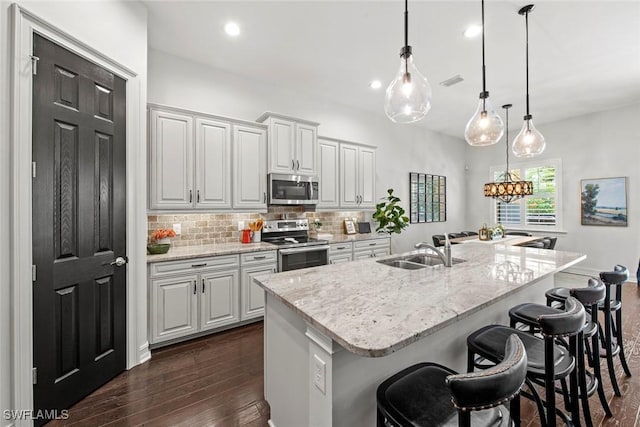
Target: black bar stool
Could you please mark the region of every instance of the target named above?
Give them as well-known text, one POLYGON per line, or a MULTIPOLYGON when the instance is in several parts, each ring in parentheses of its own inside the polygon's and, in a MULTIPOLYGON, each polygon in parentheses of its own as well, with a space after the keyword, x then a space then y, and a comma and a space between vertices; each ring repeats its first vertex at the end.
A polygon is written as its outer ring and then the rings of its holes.
POLYGON ((616 396, 621 396, 614 369, 614 364, 613 360, 616 355, 619 356, 623 369, 627 377, 631 377, 632 375, 628 366, 624 352, 622 322, 622 285, 629 279, 629 273, 627 268, 617 264, 612 272, 600 272, 600 278, 606 286, 606 294, 604 302, 598 305, 598 309, 604 312, 604 317, 603 346, 605 350, 604 356, 607 360, 607 364, 612 385, 616 396), (616 286, 615 300, 612 300, 611 287, 616 286), (612 341, 615 335, 615 343, 612 341), (613 318, 615 312, 615 322, 613 318))
POLYGON ((568 425, 573 425, 572 420, 579 419, 579 409, 577 404, 578 388, 575 358, 571 355, 577 353, 578 336, 585 322, 585 309, 574 297, 567 297, 564 312, 541 315, 538 319, 543 339, 536 337, 526 332, 500 325, 491 325, 481 328, 467 337, 468 355, 468 370, 472 371, 477 365, 475 359, 475 354, 496 364, 504 357, 502 349, 508 336, 515 333, 521 339, 527 351, 528 361, 526 382, 533 398, 537 404, 542 426, 556 427, 556 413, 561 416, 568 425), (571 419, 558 409, 555 403, 555 380, 562 380, 570 378, 570 392, 571 419), (545 402, 542 401, 532 384, 534 382, 545 386, 545 402), (553 342, 557 337, 569 337, 570 350, 553 342))
POLYGON ((513 419, 515 426, 520 426, 520 411, 519 392, 525 380, 527 367, 527 357, 524 346, 517 336, 513 335, 507 339, 502 362, 488 370, 478 373, 458 374, 449 368, 433 363, 420 363, 407 368, 384 381, 377 389, 377 427, 429 427, 457 425, 461 427, 478 426, 489 426, 503 427, 510 426, 513 419), (511 402, 509 411, 503 404, 511 402), (456 411, 458 420, 455 424, 456 411))
MULTIPOLYGON (((569 295, 574 297, 579 301, 590 311, 591 315, 586 321, 578 339, 577 354, 573 355, 578 360, 578 373, 580 397, 582 404, 583 413, 587 426, 593 425, 590 413, 588 398, 597 391, 602 406, 607 417, 612 416, 604 391, 599 360, 599 356, 592 357, 593 354, 599 355, 599 339, 597 313, 598 304, 604 301, 606 292, 604 284, 599 280, 590 278, 587 287, 570 289, 562 288, 554 288, 545 294, 553 296, 554 300, 563 303, 569 295), (594 371, 593 373, 587 371, 584 363, 585 351, 589 356, 590 364, 594 371)), ((538 316, 562 312, 560 310, 539 304, 527 303, 513 307, 509 312, 512 327, 522 324, 529 327, 529 331, 534 333, 539 331, 538 316)))
POLYGON ((434 246, 439 247, 444 246, 445 242, 445 236, 443 235, 432 235, 432 238, 434 246))
POLYGON ((465 231, 462 233, 466 233, 469 236, 477 236, 478 234, 477 232, 473 231, 465 231))

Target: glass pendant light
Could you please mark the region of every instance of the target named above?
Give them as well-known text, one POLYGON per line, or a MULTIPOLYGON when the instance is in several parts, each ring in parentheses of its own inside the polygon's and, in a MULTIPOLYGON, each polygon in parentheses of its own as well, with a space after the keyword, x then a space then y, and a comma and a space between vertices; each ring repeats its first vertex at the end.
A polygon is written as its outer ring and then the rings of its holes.
POLYGON ((472 146, 485 146, 495 144, 500 140, 504 132, 504 125, 500 117, 493 108, 489 100, 489 93, 486 89, 485 54, 484 31, 485 24, 484 21, 484 0, 482 0, 482 91, 479 96, 479 102, 475 113, 466 125, 465 132, 465 140, 472 146))
POLYGON ((529 82, 528 27, 528 14, 534 9, 534 5, 532 4, 521 8, 518 13, 525 16, 526 36, 526 114, 524 117, 524 122, 521 130, 514 140, 512 147, 514 155, 521 158, 532 157, 540 154, 544 151, 546 144, 545 140, 541 133, 534 127, 529 107, 529 82))
POLYGON ((408 44, 408 0, 405 0, 405 44, 400 53, 401 61, 399 70, 395 78, 389 85, 386 91, 384 108, 387 115, 393 122, 402 123, 412 123, 420 120, 427 114, 431 107, 432 90, 430 85, 426 78, 418 71, 413 62, 412 49, 408 44))

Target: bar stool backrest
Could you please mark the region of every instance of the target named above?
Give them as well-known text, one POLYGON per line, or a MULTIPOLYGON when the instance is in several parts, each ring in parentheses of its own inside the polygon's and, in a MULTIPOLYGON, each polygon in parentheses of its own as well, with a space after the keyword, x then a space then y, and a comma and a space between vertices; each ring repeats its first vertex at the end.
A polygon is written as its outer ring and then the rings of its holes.
POLYGON ((614 266, 614 271, 608 272, 601 272, 600 275, 601 280, 603 281, 605 285, 620 285, 627 281, 629 277, 628 269, 625 266, 619 265, 614 266))
POLYGON ((456 408, 463 411, 471 411, 491 408, 503 404, 516 396, 524 383, 527 371, 527 358, 525 348, 521 340, 514 334, 508 338, 505 348, 505 356, 502 362, 488 369, 476 372, 451 375, 446 378, 446 383, 451 393, 453 403, 456 408))
POLYGON ((445 238, 445 236, 443 235, 432 235, 432 239, 435 247, 436 246, 437 247, 444 246, 445 238))
POLYGON ((588 281, 588 287, 574 288, 570 289, 570 295, 574 297, 581 303, 585 306, 590 306, 598 303, 604 300, 606 291, 605 285, 598 279, 590 278, 588 281))
POLYGON ((550 337, 553 336, 570 336, 578 334, 583 328, 585 321, 585 310, 582 304, 576 298, 569 296, 565 302, 565 311, 561 313, 541 315, 537 319, 543 335, 550 337))

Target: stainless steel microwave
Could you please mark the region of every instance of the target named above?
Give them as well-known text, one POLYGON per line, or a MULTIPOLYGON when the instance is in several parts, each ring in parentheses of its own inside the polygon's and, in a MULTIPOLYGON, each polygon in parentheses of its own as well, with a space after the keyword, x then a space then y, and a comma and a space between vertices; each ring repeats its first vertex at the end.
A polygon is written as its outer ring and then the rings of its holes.
POLYGON ((319 186, 318 177, 312 176, 298 175, 276 174, 273 173, 268 175, 268 203, 271 205, 315 205, 318 201, 318 192, 319 186))

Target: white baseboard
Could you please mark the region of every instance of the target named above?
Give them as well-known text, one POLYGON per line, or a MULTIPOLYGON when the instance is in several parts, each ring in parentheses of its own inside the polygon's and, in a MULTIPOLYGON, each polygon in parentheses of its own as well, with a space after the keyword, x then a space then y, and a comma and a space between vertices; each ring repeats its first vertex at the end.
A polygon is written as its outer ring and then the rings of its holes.
POLYGON ((148 341, 143 344, 143 345, 139 347, 138 356, 138 358, 139 364, 143 364, 151 359, 151 353, 149 347, 149 343, 148 341))

